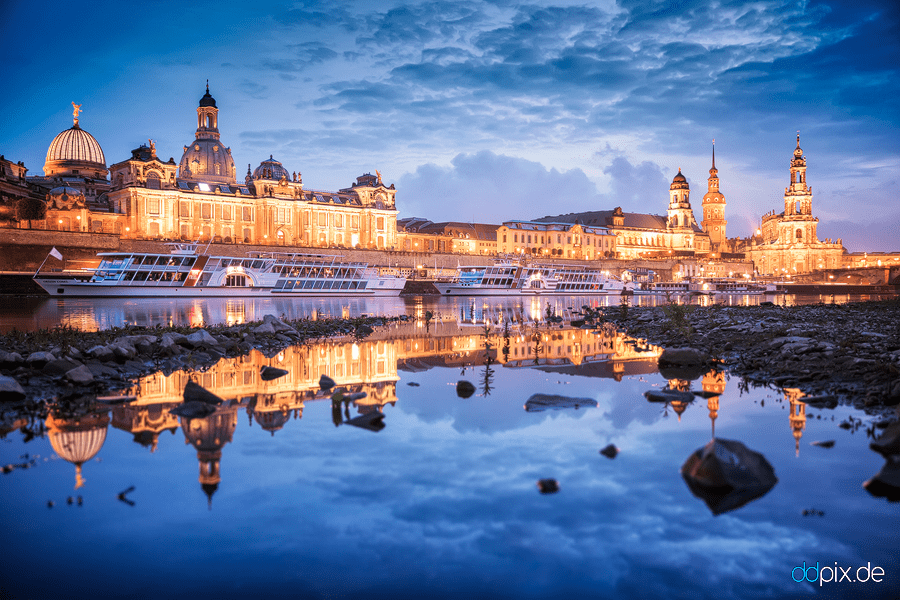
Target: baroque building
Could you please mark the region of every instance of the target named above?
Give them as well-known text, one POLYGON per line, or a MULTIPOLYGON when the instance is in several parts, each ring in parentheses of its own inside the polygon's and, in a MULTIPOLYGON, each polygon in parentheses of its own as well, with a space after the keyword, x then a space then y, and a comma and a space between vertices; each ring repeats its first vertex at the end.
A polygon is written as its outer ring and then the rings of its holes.
POLYGON ((218 126, 219 108, 207 89, 197 107, 197 127, 194 141, 184 149, 177 167, 172 159, 164 163, 157 157, 154 142, 134 150, 130 159, 110 166, 114 189, 108 194, 114 212, 125 215, 125 237, 211 240, 228 243, 269 244, 314 247, 391 248, 396 246, 396 226, 395 187, 383 184, 380 173, 362 175, 349 187, 336 192, 305 189, 298 173, 292 174, 271 156, 251 172, 250 164, 243 182, 237 181, 235 164, 230 148, 222 143, 218 126))
POLYGON ((844 251, 841 239, 820 241, 816 232, 818 220, 812 213, 812 188, 808 185, 806 176, 807 162, 800 145, 800 137, 798 131, 796 146, 790 164, 790 182, 784 192, 784 212, 777 214, 772 211, 763 216, 761 225, 745 250, 758 273, 766 275, 791 275, 811 272, 816 270, 841 268, 844 251))
POLYGON ((0 213, 0 222, 21 227, 116 234, 126 238, 203 240, 237 243, 302 246, 387 249, 397 247, 395 186, 382 183, 381 173, 361 175, 348 187, 334 192, 304 188, 299 173, 290 173, 271 156, 239 181, 231 149, 222 143, 218 121, 219 109, 207 86, 197 108, 197 125, 192 144, 184 146, 181 161, 159 159, 154 140, 133 150, 130 158, 107 167, 105 155, 97 140, 79 125, 80 105, 74 105, 74 126, 58 134, 49 146, 43 177, 24 177, 24 165, 3 160, 4 208, 0 213), (42 205, 30 211, 18 210, 25 198, 42 205))
MULTIPOLYGON (((643 257, 685 256, 704 255, 710 253, 710 235, 696 222, 690 202, 690 187, 680 168, 670 186, 667 212, 666 216, 640 213, 624 213, 620 206, 612 210, 591 211, 544 217, 535 221, 549 223, 578 223, 588 227, 603 228, 616 238, 614 246, 618 259, 635 259, 643 257)), ((721 203, 722 213, 724 217, 724 196, 721 203)))

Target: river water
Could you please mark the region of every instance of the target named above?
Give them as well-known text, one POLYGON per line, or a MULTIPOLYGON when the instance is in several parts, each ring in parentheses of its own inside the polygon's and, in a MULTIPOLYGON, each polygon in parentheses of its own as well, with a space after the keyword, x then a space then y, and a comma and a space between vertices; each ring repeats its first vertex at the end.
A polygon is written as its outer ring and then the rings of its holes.
MULTIPOLYGON (((126 392, 137 398, 126 405, 92 405, 75 414, 58 405, 36 419, 5 408, 0 463, 7 465, 0 500, 6 555, 0 565, 2 595, 17 598, 565 598, 896 598, 900 590, 896 535, 900 528, 898 505, 870 495, 861 485, 885 464, 868 446, 869 417, 851 408, 815 409, 796 391, 748 387, 726 374, 709 372, 690 381, 666 380, 655 368, 660 349, 607 329, 594 331, 539 324, 547 300, 406 299, 261 305, 227 300, 217 303, 54 301, 39 305, 31 324, 63 323, 88 328, 125 324, 241 322, 270 312, 297 318, 315 309, 319 315, 408 314, 419 318, 380 329, 364 340, 339 339, 288 349, 270 358, 258 353, 222 361, 207 371, 148 375, 126 392), (679 471, 689 456, 714 437, 741 442, 767 459, 779 480, 767 493, 719 515, 689 489, 679 471), (170 414, 190 379, 226 400, 209 418, 186 420, 170 414), (882 569, 881 582, 797 582, 797 566, 882 569), (650 403, 643 394, 669 385, 709 392, 691 402, 650 403), (536 392, 582 399, 578 408, 534 412, 524 404, 536 392), (335 405, 317 384, 322 373, 365 398, 335 405), (383 413, 383 429, 359 427, 348 420, 383 413), (262 366, 283 368, 287 376, 266 382, 259 377, 262 366), (458 380, 471 381, 476 393, 464 399, 455 392, 458 380), (538 479, 556 479, 559 492, 540 494, 538 479), (621 451, 613 460, 598 452, 610 443, 621 451), (507 336, 497 322, 514 321, 507 336), (810 444, 833 440, 831 449, 810 444)), ((558 315, 598 299, 562 298, 549 300, 558 315)))

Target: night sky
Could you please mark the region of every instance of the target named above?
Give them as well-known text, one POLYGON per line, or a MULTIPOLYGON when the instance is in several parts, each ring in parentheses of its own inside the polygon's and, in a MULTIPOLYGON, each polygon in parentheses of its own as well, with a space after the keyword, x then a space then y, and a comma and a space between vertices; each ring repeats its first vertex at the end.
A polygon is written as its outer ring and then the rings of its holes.
POLYGON ((781 212, 797 130, 806 157, 820 239, 842 237, 849 251, 900 251, 900 4, 893 0, 714 2, 441 1, 412 3, 371 0, 360 2, 51 2, 4 0, 0 27, 4 88, 0 105, 0 153, 40 174, 52 137, 72 125, 72 101, 83 105, 80 124, 100 142, 109 165, 130 158, 130 150, 152 138, 162 159, 178 159, 196 131, 196 108, 207 80, 219 107, 219 129, 238 166, 238 179, 271 155, 302 176, 306 188, 328 190, 348 187, 359 174, 380 170, 386 183, 396 183, 399 216, 492 223, 620 206, 627 212, 666 213, 669 184, 680 167, 690 183, 695 217, 700 220, 713 138, 730 236, 749 236, 767 211, 781 212))

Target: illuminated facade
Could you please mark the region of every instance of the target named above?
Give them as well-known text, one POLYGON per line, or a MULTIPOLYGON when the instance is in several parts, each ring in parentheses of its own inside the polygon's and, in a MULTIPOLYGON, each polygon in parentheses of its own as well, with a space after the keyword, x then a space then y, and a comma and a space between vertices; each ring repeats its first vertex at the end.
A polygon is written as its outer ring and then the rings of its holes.
POLYGON ((812 215, 812 188, 807 184, 806 171, 806 159, 800 146, 800 137, 798 132, 797 143, 790 165, 790 184, 785 188, 784 201, 784 212, 777 214, 772 211, 763 216, 761 225, 745 250, 755 269, 761 274, 782 276, 811 272, 815 270, 841 268, 844 251, 841 238, 833 242, 829 239, 819 241, 816 230, 819 219, 812 215))
POLYGON ((497 245, 499 253, 508 254, 521 254, 553 258, 566 258, 590 260, 616 257, 616 237, 605 227, 588 226, 577 223, 556 223, 541 221, 507 221, 497 231, 497 245))
POLYGON ((395 187, 383 184, 380 173, 361 175, 350 187, 332 192, 304 188, 298 172, 290 173, 272 155, 251 172, 249 164, 245 180, 237 181, 237 170, 230 148, 222 143, 218 125, 219 110, 207 87, 197 109, 197 127, 192 144, 183 147, 181 161, 159 159, 154 140, 133 150, 130 158, 107 167, 100 143, 79 126, 80 105, 75 105, 74 126, 60 133, 50 144, 44 169, 46 176, 22 178, 25 166, 9 164, 3 175, 20 190, 3 201, 5 206, 31 196, 43 200, 47 210, 32 219, 17 218, 12 207, 0 212, 0 220, 27 227, 73 231, 113 233, 126 238, 208 240, 227 243, 269 244, 322 248, 388 249, 397 247, 395 187))
MULTIPOLYGON (((603 228, 616 237, 615 246, 616 257, 622 259, 634 259, 645 257, 693 256, 710 254, 711 248, 711 238, 708 232, 696 222, 690 202, 690 190, 688 182, 679 169, 670 186, 667 212, 666 216, 640 213, 624 213, 620 207, 611 210, 593 211, 544 217, 537 222, 578 223, 590 227, 603 228)), ((710 192, 704 198, 704 217, 710 216, 705 222, 712 226, 721 228, 717 234, 724 240, 724 197, 718 191, 718 176, 714 178, 716 195, 712 195, 714 168, 710 172, 710 192)))

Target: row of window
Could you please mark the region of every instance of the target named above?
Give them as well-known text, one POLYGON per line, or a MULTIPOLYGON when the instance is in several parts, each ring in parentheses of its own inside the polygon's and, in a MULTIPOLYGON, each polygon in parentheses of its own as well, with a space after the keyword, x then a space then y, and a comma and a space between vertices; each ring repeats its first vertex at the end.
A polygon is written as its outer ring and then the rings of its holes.
POLYGON ((336 289, 348 290, 365 289, 368 281, 348 280, 335 280, 313 279, 311 280, 289 280, 277 282, 274 289, 276 291, 307 290, 336 289))
MULTIPOLYGON (((327 227, 330 221, 335 228, 344 228, 348 221, 351 229, 358 230, 360 225, 359 220, 359 215, 350 215, 348 220, 344 214, 319 211, 316 219, 318 227, 327 227)), ((235 207, 224 203, 218 212, 218 218, 224 221, 234 221, 235 215, 240 214, 242 222, 253 222, 253 207, 245 206, 235 207)), ((294 211, 290 208, 282 208, 276 207, 274 215, 275 222, 281 224, 289 224, 293 222, 292 215, 294 211)), ((162 201, 158 198, 147 198, 146 203, 146 211, 148 215, 160 215, 162 201)), ((203 202, 199 203, 199 218, 209 220, 213 219, 214 209, 212 203, 203 202)), ((189 201, 180 201, 178 217, 189 218, 193 216, 193 203, 189 201)), ((376 220, 376 229, 385 230, 385 217, 379 216, 376 220)), ((303 212, 303 224, 309 226, 309 212, 303 212)))

